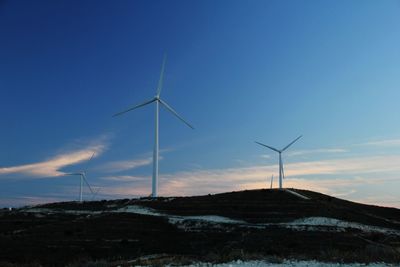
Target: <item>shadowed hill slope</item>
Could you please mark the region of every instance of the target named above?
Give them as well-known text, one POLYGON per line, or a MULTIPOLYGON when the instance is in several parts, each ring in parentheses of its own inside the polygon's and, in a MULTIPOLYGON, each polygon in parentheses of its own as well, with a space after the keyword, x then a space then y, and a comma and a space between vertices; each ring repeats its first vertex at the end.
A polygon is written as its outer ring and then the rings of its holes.
POLYGON ((184 215, 205 215, 209 214, 225 216, 233 218, 243 219, 249 222, 257 223, 280 222, 286 222, 305 217, 327 217, 381 226, 392 227, 396 229, 400 229, 400 209, 381 207, 356 203, 336 198, 313 191, 290 189, 310 198, 307 200, 297 197, 283 190, 274 189, 274 190, 264 189, 266 190, 249 190, 205 196, 187 197, 174 198, 169 201, 156 201, 142 202, 141 205, 153 208, 173 214, 184 215))
POLYGON ((142 264, 144 256, 156 254, 155 261, 145 262, 152 264, 159 264, 160 257, 169 259, 166 263, 198 260, 216 262, 238 259, 288 258, 307 259, 314 259, 326 261, 368 262, 381 261, 400 263, 400 210, 356 203, 305 190, 290 189, 293 191, 264 189, 266 190, 249 190, 212 195, 188 197, 150 198, 84 202, 61 202, 26 208, 10 212, 5 210, 0 213, 0 266, 10 263, 26 264, 31 267, 33 262, 47 266, 63 266, 67 264, 101 260, 114 263, 122 259, 142 264), (293 192, 299 194, 304 197, 296 196, 293 192))

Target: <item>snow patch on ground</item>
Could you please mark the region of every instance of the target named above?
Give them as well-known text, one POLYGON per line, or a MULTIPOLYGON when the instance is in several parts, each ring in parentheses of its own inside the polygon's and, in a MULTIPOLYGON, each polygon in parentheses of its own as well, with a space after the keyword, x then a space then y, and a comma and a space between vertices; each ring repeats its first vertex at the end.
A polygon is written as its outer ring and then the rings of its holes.
POLYGON ((175 199, 177 198, 173 197, 167 197, 169 198, 165 198, 161 201, 165 202, 169 202, 174 200, 175 199))
POLYGON ((233 224, 244 227, 256 227, 254 228, 262 227, 275 226, 275 225, 284 227, 299 231, 323 231, 344 232, 348 229, 356 229, 365 232, 376 232, 384 234, 389 234, 400 235, 399 231, 381 227, 366 225, 358 223, 344 221, 332 218, 322 217, 309 217, 296 220, 288 223, 268 224, 250 224, 244 221, 232 219, 226 217, 213 215, 195 216, 185 216, 171 215, 158 212, 153 209, 137 205, 130 205, 114 211, 112 212, 125 212, 153 216, 163 217, 167 218, 169 223, 176 225, 179 228, 186 231, 195 231, 204 227, 210 226, 210 224, 215 228, 222 228, 224 224, 233 224))
POLYGON ((163 217, 167 218, 169 223, 176 225, 179 228, 185 230, 192 230, 200 228, 205 226, 204 223, 209 224, 213 224, 214 226, 218 224, 246 224, 246 222, 232 219, 225 217, 213 215, 195 216, 185 216, 171 215, 163 213, 158 212, 153 209, 141 206, 135 205, 131 205, 124 207, 113 212, 125 212, 153 216, 163 217))
POLYGON ((179 223, 183 221, 199 221, 216 224, 220 223, 225 224, 246 224, 246 222, 232 219, 226 217, 214 215, 194 216, 185 216, 171 215, 159 212, 153 209, 137 205, 129 205, 118 209, 110 211, 99 211, 77 210, 63 210, 43 208, 32 208, 24 210, 24 212, 35 213, 41 213, 52 214, 56 213, 73 214, 98 214, 110 212, 117 213, 133 213, 143 215, 155 216, 160 217, 167 217, 170 223, 179 223))
POLYGON ((398 231, 386 228, 368 225, 352 222, 344 221, 332 218, 322 217, 308 217, 300 219, 284 224, 284 225, 289 228, 296 230, 318 230, 318 227, 333 227, 339 232, 344 231, 349 228, 360 230, 366 232, 376 232, 385 234, 389 234, 400 235, 400 232, 398 231))
POLYGON ((83 215, 96 214, 100 214, 103 212, 101 211, 80 210, 63 210, 44 208, 32 208, 28 209, 25 209, 21 211, 29 213, 48 214, 57 214, 61 213, 64 214, 83 215))
POLYGON ((23 209, 20 211, 31 213, 54 213, 55 211, 51 209, 43 208, 26 208, 28 209, 23 209))
POLYGON ((238 220, 236 220, 225 217, 213 215, 206 215, 202 216, 178 216, 184 220, 192 220, 209 222, 213 223, 217 223, 236 224, 245 224, 246 222, 238 220))
POLYGON ((112 211, 113 212, 120 212, 133 213, 142 215, 159 216, 166 216, 166 214, 164 214, 160 213, 153 209, 137 205, 131 205, 112 211))
POLYGON ((168 222, 175 225, 179 228, 186 231, 198 231, 205 227, 210 227, 223 229, 225 227, 228 232, 229 228, 228 225, 236 225, 240 227, 261 228, 272 226, 278 226, 287 228, 298 231, 309 231, 344 232, 350 229, 356 229, 365 232, 372 232, 381 233, 387 235, 395 235, 400 236, 400 231, 382 227, 367 225, 354 222, 350 222, 326 217, 308 217, 296 220, 286 223, 270 223, 252 224, 241 220, 237 220, 226 217, 214 215, 192 216, 187 216, 171 215, 157 211, 157 210, 138 205, 130 205, 114 210, 99 211, 81 210, 64 210, 44 208, 32 208, 24 209, 21 211, 39 214, 53 214, 58 213, 78 215, 96 215, 104 213, 133 213, 143 215, 162 217, 166 218, 168 222))
POLYGON ((272 266, 281 267, 359 267, 363 266, 374 267, 383 267, 396 266, 391 264, 381 263, 373 263, 369 264, 355 263, 350 264, 334 263, 328 263, 313 261, 296 261, 286 260, 281 263, 272 263, 264 261, 245 261, 237 260, 239 261, 234 261, 227 263, 216 264, 206 263, 199 263, 188 265, 183 265, 186 267, 200 267, 204 266, 227 267, 234 267, 238 266, 245 267, 274 267, 272 266))
POLYGON ((246 225, 246 222, 232 219, 226 217, 210 215, 203 216, 168 216, 168 222, 175 225, 178 228, 185 231, 201 231, 204 227, 208 227, 212 226, 213 229, 223 229, 225 232, 230 231, 228 225, 234 225, 232 224, 241 225, 246 225))
POLYGON ((287 189, 285 189, 286 192, 291 193, 291 194, 296 196, 302 199, 306 200, 310 200, 310 198, 303 195, 294 191, 287 189))

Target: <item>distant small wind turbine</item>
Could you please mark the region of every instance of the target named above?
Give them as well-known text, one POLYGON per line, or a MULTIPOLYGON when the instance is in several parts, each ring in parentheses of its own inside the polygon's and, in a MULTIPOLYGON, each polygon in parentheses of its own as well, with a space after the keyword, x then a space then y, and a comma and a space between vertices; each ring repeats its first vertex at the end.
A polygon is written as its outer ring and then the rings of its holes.
MULTIPOLYGON (((94 195, 94 192, 91 187, 86 178, 86 171, 79 171, 81 172, 69 173, 63 174, 66 176, 80 176, 80 180, 79 195, 79 202, 82 203, 83 199, 83 183, 85 182, 88 187, 93 195, 94 195)), ((91 161, 94 155, 94 152, 91 157, 88 162, 91 161)))
POLYGON ((272 189, 273 185, 273 181, 274 177, 272 174, 271 178, 270 189, 272 189))
POLYGON ((280 150, 270 146, 264 144, 256 141, 254 142, 260 145, 268 148, 278 153, 279 153, 279 189, 282 189, 282 179, 284 176, 284 170, 283 166, 282 155, 281 154, 293 144, 302 137, 302 135, 298 137, 297 138, 282 149, 280 150))
POLYGON ((166 108, 170 112, 189 127, 193 129, 195 128, 187 122, 170 106, 163 100, 160 97, 161 92, 163 84, 163 79, 166 60, 166 56, 164 55, 160 76, 155 96, 151 99, 141 104, 139 104, 121 112, 114 114, 113 117, 121 115, 125 113, 144 106, 154 102, 156 103, 155 124, 155 141, 153 155, 153 165, 152 188, 152 192, 151 196, 154 198, 158 196, 158 185, 159 163, 158 165, 159 157, 159 106, 160 104, 166 108))
POLYGON ((94 192, 91 187, 86 178, 86 176, 85 172, 78 172, 76 173, 68 173, 64 175, 69 176, 80 176, 80 183, 79 198, 79 202, 81 202, 82 204, 83 198, 83 183, 84 181, 89 188, 92 194, 94 194, 94 192))

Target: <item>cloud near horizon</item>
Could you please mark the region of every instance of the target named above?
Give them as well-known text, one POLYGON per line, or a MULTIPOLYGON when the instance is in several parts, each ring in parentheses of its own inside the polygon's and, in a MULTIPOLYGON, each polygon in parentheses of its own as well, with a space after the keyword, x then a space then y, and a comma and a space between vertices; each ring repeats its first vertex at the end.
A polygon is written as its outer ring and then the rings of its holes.
MULTIPOLYGON (((346 150, 335 149, 327 153, 340 154, 341 158, 331 158, 322 160, 293 162, 285 163, 285 175, 284 186, 317 191, 339 197, 346 196, 349 200, 400 207, 400 200, 395 194, 389 195, 383 194, 372 197, 373 194, 361 196, 358 192, 363 191, 362 187, 369 186, 370 192, 374 193, 374 187, 384 183, 400 183, 400 155, 391 154, 372 156, 362 156, 343 154, 346 150)), ((159 190, 161 196, 179 196, 200 195, 251 189, 269 188, 271 174, 277 177, 278 168, 277 164, 268 165, 254 164, 255 165, 216 169, 201 169, 197 167, 193 170, 170 173, 160 173, 159 190)), ((104 168, 96 168, 109 174, 109 176, 98 177, 102 187, 107 188, 101 195, 111 198, 120 197, 147 196, 151 192, 151 175, 146 176, 140 175, 110 175, 111 172, 116 172, 133 169, 152 164, 152 158, 146 153, 143 157, 130 160, 112 161, 104 164, 104 168)), ((31 164, 10 167, 0 168, 0 175, 9 174, 25 174, 34 178, 50 177, 63 175, 62 168, 88 160, 95 151, 97 156, 104 152, 107 146, 104 142, 92 142, 83 149, 77 150, 69 150, 45 161, 31 164)), ((274 187, 277 187, 278 179, 274 179, 274 187)))
POLYGON ((366 146, 385 147, 396 146, 400 146, 400 138, 398 139, 392 139, 378 140, 372 141, 356 144, 356 146, 366 146))
MULTIPOLYGON (((283 186, 312 190, 340 197, 355 194, 358 186, 373 185, 385 182, 394 182, 398 181, 396 173, 400 172, 400 156, 389 156, 357 157, 352 158, 290 163, 285 165, 286 178, 283 186), (371 178, 370 175, 391 173, 393 177, 371 178), (365 177, 359 176, 365 173, 365 177)), ((260 165, 255 166, 220 169, 186 171, 169 174, 160 174, 160 195, 167 196, 188 195, 201 195, 248 189, 257 189, 269 187, 270 177, 273 172, 277 178, 278 165, 260 165)), ((142 176, 138 177, 128 176, 119 176, 117 177, 104 177, 105 180, 124 182, 123 186, 119 185, 112 186, 107 188, 108 194, 116 196, 140 196, 149 195, 151 188, 151 177, 142 176)), ((379 203, 386 203, 383 195, 379 203)), ((274 179, 274 187, 277 187, 277 179, 274 179)), ((400 207, 400 202, 396 205, 400 207)))
POLYGON ((96 157, 103 153, 107 146, 103 139, 93 142, 82 149, 64 152, 44 161, 40 162, 22 165, 17 166, 5 167, 0 168, 0 175, 13 174, 23 174, 31 178, 42 178, 55 177, 60 176, 65 174, 61 169, 65 167, 86 161, 90 159, 94 152, 94 157, 96 157))

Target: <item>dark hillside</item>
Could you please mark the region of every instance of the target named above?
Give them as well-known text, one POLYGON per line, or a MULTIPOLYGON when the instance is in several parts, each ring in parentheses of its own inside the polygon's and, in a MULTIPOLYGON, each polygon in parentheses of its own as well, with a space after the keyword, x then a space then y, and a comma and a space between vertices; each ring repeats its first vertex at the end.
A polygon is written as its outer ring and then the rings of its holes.
POLYGON ((396 209, 354 203, 311 191, 291 189, 310 199, 305 199, 287 191, 277 190, 251 190, 203 196, 150 199, 146 198, 88 202, 80 203, 72 202, 54 203, 12 211, 3 210, 0 214, 0 267, 12 263, 29 266, 64 266, 71 263, 81 264, 85 262, 102 261, 117 263, 130 260, 134 263, 143 263, 143 256, 156 255, 155 260, 145 263, 156 264, 162 258, 165 262, 176 263, 188 262, 197 260, 215 262, 237 259, 289 258, 341 262, 376 262, 380 261, 400 263, 400 210, 396 209))
POLYGON ((205 196, 187 197, 181 197, 175 198, 169 201, 153 201, 143 202, 140 204, 149 207, 172 214, 183 215, 217 215, 246 220, 244 221, 255 223, 286 222, 305 217, 327 217, 379 226, 389 227, 400 230, 400 209, 387 208, 356 203, 336 198, 312 191, 291 189, 311 199, 308 200, 302 199, 279 189, 270 190, 266 189, 264 190, 250 190, 205 196))

